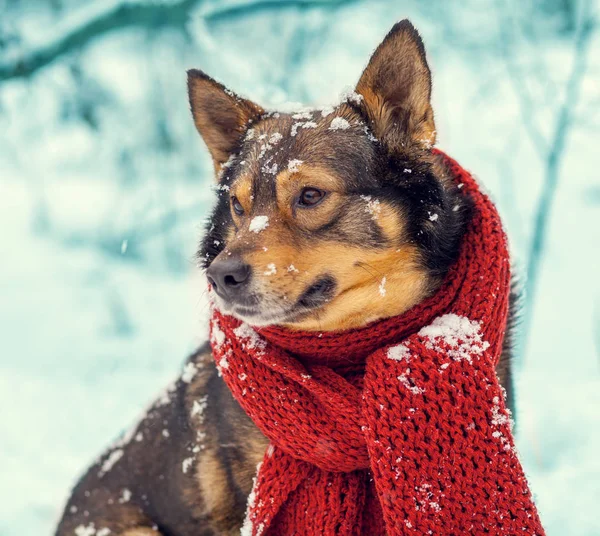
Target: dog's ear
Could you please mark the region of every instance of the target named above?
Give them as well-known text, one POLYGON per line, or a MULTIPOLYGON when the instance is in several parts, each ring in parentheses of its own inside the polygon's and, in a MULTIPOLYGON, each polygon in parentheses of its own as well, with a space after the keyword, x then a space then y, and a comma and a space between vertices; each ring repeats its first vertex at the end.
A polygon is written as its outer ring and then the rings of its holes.
POLYGON ((187 71, 189 100, 193 117, 196 127, 206 144, 211 154, 217 172, 235 150, 247 129, 249 122, 258 118, 264 111, 261 107, 250 101, 238 96, 199 70, 193 69, 187 71))
POLYGON ((423 43, 416 29, 408 20, 403 20, 394 26, 373 54, 356 87, 356 92, 362 96, 361 105, 374 134, 392 153, 400 151, 408 144, 418 144, 425 148, 431 147, 435 142, 435 129, 433 113, 430 101, 431 95, 431 75, 427 62, 423 43))

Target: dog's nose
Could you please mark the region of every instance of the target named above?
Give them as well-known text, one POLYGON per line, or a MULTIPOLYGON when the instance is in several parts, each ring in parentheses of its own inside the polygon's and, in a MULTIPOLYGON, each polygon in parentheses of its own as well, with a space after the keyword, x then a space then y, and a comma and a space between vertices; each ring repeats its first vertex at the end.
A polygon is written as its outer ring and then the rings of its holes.
POLYGON ((207 270, 207 278, 217 294, 223 298, 230 298, 243 287, 250 277, 251 270, 249 265, 238 259, 228 258, 214 261, 207 270))

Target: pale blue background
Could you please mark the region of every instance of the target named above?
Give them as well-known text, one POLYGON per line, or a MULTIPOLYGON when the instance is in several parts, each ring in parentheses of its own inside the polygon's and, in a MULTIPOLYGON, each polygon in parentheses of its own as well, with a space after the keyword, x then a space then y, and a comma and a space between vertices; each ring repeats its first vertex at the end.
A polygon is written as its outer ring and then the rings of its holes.
POLYGON ((535 293, 518 371, 518 445, 549 536, 592 536, 600 534, 600 283, 600 183, 598 179, 600 35, 596 2, 570 0, 392 1, 169 1, 0 0, 0 536, 48 535, 69 490, 79 474, 177 372, 187 352, 205 337, 206 305, 192 255, 213 195, 210 161, 190 119, 186 99, 185 68, 198 67, 266 106, 292 101, 316 104, 334 103, 342 90, 353 85, 375 46, 398 19, 410 17, 424 36, 434 76, 434 99, 440 146, 476 173, 501 208, 520 268, 535 275, 535 293), (541 256, 532 245, 536 232, 546 238, 541 256))

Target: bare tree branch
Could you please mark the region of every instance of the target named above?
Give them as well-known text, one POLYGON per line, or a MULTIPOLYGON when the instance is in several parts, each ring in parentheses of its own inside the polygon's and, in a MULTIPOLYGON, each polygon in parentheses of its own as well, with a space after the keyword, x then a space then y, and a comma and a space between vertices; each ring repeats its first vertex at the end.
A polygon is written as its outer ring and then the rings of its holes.
POLYGON ((550 148, 546 159, 545 172, 545 178, 540 197, 536 208, 534 220, 534 232, 528 255, 527 268, 527 280, 528 290, 526 300, 526 304, 529 311, 534 303, 539 273, 546 242, 548 224, 551 218, 553 205, 560 176, 560 169, 573 117, 579 102, 582 82, 585 77, 589 47, 595 25, 593 19, 585 19, 582 24, 575 43, 574 58, 572 69, 566 86, 565 97, 558 113, 550 148))
MULTIPOLYGON (((56 40, 24 54, 16 60, 0 63, 0 81, 28 77, 70 52, 84 48, 97 38, 113 31, 128 28, 141 28, 154 29, 164 27, 176 27, 184 31, 193 8, 200 4, 200 0, 182 0, 178 2, 163 4, 157 2, 139 3, 123 3, 72 29, 56 40)), ((209 24, 232 18, 236 18, 264 11, 295 9, 306 9, 314 7, 334 8, 359 0, 291 0, 282 2, 275 0, 265 0, 251 3, 210 8, 199 14, 209 24)))
MULTIPOLYGON (((582 84, 588 69, 588 54, 596 22, 590 11, 590 1, 584 3, 581 13, 580 24, 575 38, 571 71, 565 85, 564 99, 555 114, 554 128, 548 140, 539 128, 535 118, 535 104, 527 86, 528 72, 521 69, 510 55, 506 43, 515 41, 514 26, 511 21, 504 20, 500 32, 502 50, 504 54, 510 82, 518 100, 524 127, 538 154, 544 165, 544 178, 540 195, 535 209, 533 225, 533 235, 529 243, 529 250, 526 259, 526 287, 525 308, 519 346, 519 355, 524 358, 529 333, 533 306, 535 302, 539 276, 545 250, 547 234, 560 177, 561 165, 571 128, 575 122, 582 84)), ((503 15, 498 2, 499 16, 503 15)))
POLYGON ((14 61, 0 64, 0 81, 17 78, 26 78, 64 55, 87 46, 98 37, 118 29, 138 27, 136 28, 184 27, 188 19, 189 10, 200 0, 183 0, 177 3, 163 4, 151 2, 146 4, 138 3, 133 4, 127 3, 121 4, 74 28, 56 40, 44 46, 26 53, 14 61))
POLYGON ((526 83, 527 77, 519 65, 510 54, 509 43, 513 43, 516 41, 515 30, 515 25, 503 15, 502 7, 500 3, 496 3, 499 18, 502 22, 500 29, 500 49, 505 60, 509 81, 518 100, 521 113, 521 118, 528 135, 541 159, 545 159, 548 151, 548 143, 536 122, 534 113, 535 109, 534 102, 526 83))
POLYGON ((303 10, 318 7, 328 9, 335 9, 342 6, 359 2, 362 0, 264 0, 255 2, 228 6, 216 9, 212 9, 208 12, 202 14, 204 19, 208 23, 213 23, 240 18, 250 15, 267 11, 297 10, 299 9, 303 10))

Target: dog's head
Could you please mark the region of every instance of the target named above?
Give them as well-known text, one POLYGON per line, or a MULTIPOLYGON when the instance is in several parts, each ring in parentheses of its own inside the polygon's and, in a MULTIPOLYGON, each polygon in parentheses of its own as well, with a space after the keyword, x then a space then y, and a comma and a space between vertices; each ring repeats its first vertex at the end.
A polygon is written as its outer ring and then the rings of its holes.
POLYGON ((355 89, 339 106, 294 113, 265 112, 259 105, 241 98, 196 69, 188 72, 189 95, 194 121, 213 158, 218 181, 218 201, 199 252, 219 308, 254 325, 281 324, 308 330, 332 330, 361 326, 373 320, 402 313, 432 292, 456 255, 465 219, 465 201, 445 174, 440 159, 431 151, 436 135, 431 102, 431 78, 421 38, 408 20, 396 24, 374 53, 355 89))

